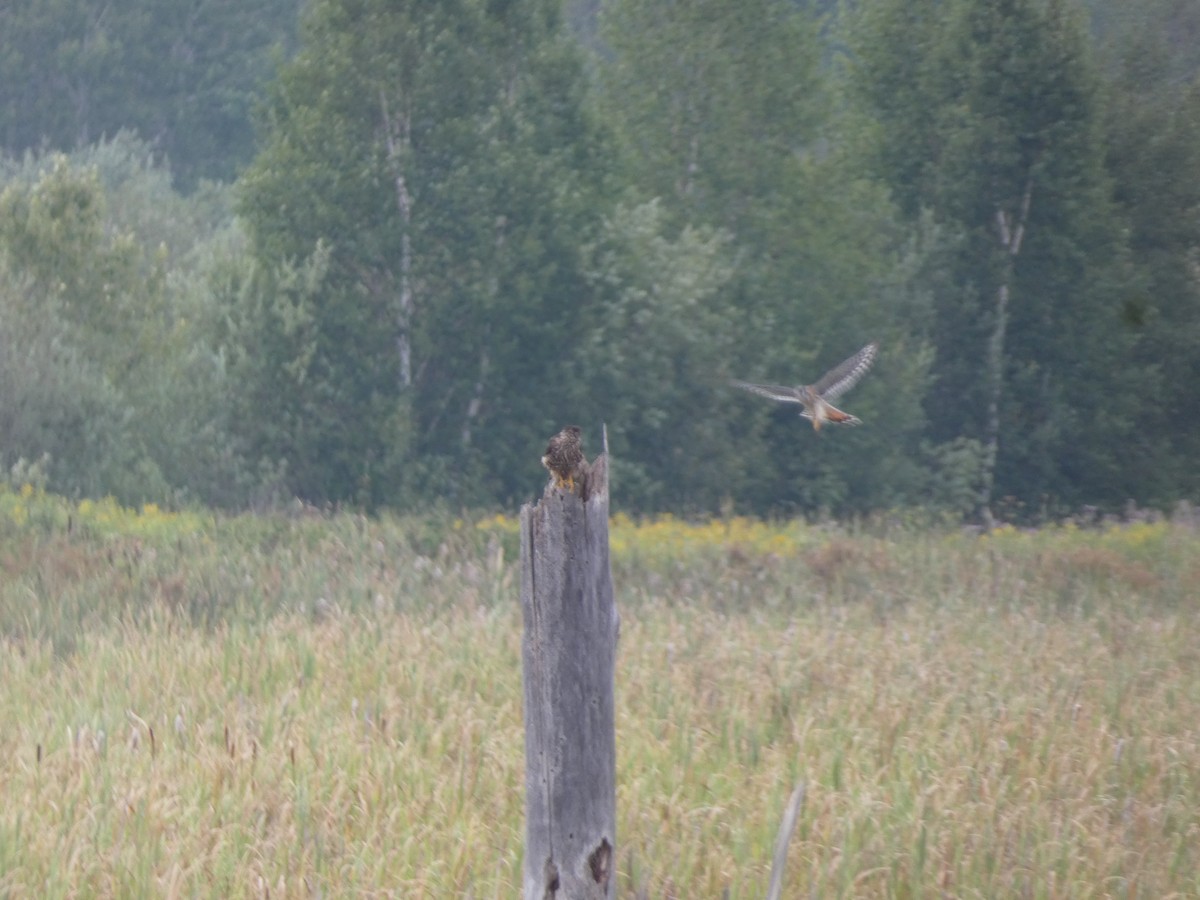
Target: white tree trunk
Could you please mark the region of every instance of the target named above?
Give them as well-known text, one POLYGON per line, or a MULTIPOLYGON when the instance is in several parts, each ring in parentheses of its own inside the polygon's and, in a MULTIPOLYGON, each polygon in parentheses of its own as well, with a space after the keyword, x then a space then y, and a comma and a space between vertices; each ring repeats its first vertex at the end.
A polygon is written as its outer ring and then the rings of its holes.
POLYGON ((402 228, 399 267, 399 288, 396 343, 398 362, 398 376, 401 388, 408 388, 412 383, 411 342, 411 327, 414 301, 411 274, 411 249, 410 234, 412 218, 412 201, 405 174, 405 162, 411 154, 411 113, 407 111, 393 118, 389 113, 386 94, 381 90, 380 101, 389 158, 392 167, 398 207, 402 228))
POLYGON ((992 509, 996 465, 1000 436, 1000 404, 1003 390, 1004 358, 1011 284, 1016 258, 1019 254, 1030 209, 1033 183, 1031 176, 1027 181, 1019 209, 1014 217, 1006 210, 996 209, 997 237, 1005 257, 1003 271, 996 293, 993 328, 988 344, 987 361, 988 396, 984 440, 984 455, 980 501, 980 514, 984 525, 990 529, 994 524, 992 509))

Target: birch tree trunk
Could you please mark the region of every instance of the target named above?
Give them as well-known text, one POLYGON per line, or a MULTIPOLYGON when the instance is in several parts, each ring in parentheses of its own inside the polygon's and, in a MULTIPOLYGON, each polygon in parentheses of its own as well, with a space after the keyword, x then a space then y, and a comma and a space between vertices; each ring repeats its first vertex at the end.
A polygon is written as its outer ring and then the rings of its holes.
POLYGON ((410 236, 412 216, 412 203, 405 172, 405 161, 411 154, 411 113, 406 110, 393 118, 389 113, 386 94, 381 90, 380 101, 389 159, 391 163, 402 230, 399 266, 399 289, 396 342, 398 362, 398 377, 401 388, 408 388, 412 383, 411 342, 411 325, 413 310, 413 294, 411 274, 411 247, 410 236))
POLYGON ((980 515, 984 526, 990 529, 995 525, 992 510, 996 463, 1000 436, 1000 405, 1003 389, 1005 345, 1010 297, 1010 287, 1015 267, 1015 261, 1020 251, 1030 208, 1033 183, 1030 177, 1026 184, 1020 207, 1015 218, 1003 209, 997 209, 996 216, 997 235, 1004 257, 1002 272, 996 295, 993 330, 988 343, 987 358, 988 403, 984 439, 984 455, 980 501, 980 515))

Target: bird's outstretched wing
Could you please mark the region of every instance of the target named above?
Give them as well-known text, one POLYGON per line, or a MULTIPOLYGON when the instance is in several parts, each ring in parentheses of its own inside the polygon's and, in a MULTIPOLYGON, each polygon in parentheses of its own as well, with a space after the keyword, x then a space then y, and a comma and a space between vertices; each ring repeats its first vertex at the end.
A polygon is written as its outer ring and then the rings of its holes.
POLYGON ((813 386, 816 393, 826 400, 832 401, 853 387, 868 371, 875 359, 878 349, 877 343, 872 342, 827 373, 813 386))
POLYGON ((778 385, 750 383, 732 379, 731 384, 742 389, 782 402, 797 403, 803 403, 796 389, 791 387, 778 385))

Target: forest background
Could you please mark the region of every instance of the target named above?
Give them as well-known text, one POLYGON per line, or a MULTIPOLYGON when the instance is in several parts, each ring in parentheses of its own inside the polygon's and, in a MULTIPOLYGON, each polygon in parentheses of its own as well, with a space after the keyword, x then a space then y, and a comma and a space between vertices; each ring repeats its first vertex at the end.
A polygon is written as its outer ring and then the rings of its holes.
POLYGON ((1163 508, 1200 494, 1200 5, 1177 0, 862 0, 858 2, 557 0, 241 0, 201 4, 16 0, 0 8, 0 462, 14 477, 74 498, 112 496, 122 503, 262 508, 290 499, 375 509, 511 507, 537 493, 544 440, 569 421, 582 425, 592 454, 607 422, 618 508, 635 513, 853 514, 900 507, 1029 521, 1134 502, 1163 508), (871 339, 883 347, 874 371, 845 403, 867 426, 817 435, 790 409, 730 389, 728 380, 809 381, 871 339))

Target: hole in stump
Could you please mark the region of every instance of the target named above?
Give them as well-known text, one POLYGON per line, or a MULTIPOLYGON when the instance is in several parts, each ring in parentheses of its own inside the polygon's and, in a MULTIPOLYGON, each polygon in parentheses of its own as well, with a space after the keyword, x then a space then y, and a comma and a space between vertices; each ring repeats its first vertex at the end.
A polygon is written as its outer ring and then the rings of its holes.
POLYGON ((544 875, 545 897, 553 898, 560 888, 559 874, 556 866, 550 858, 547 858, 544 870, 544 875))
POLYGON ((611 871, 612 848, 607 839, 602 839, 598 847, 587 857, 592 877, 596 883, 606 887, 611 871))

